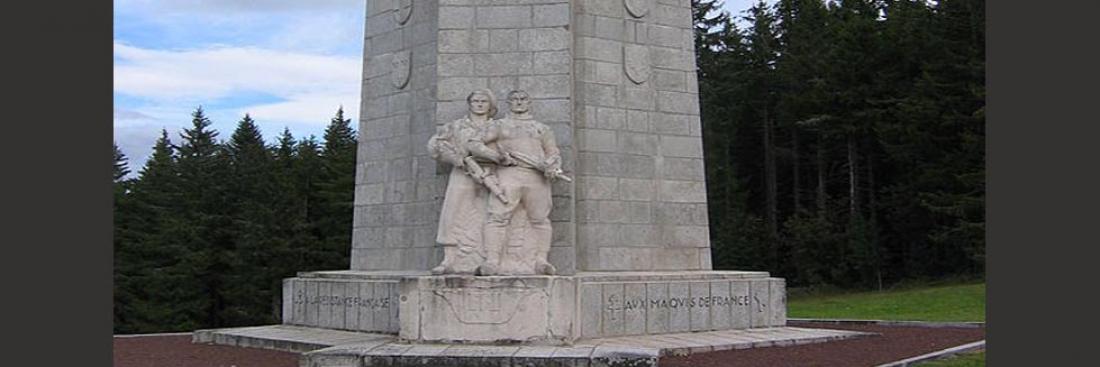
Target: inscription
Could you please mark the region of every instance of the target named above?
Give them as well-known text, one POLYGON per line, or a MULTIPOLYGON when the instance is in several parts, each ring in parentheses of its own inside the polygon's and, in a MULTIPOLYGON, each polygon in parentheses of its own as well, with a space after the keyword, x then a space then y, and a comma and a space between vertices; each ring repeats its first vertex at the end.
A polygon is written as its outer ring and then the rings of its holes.
POLYGON ((654 299, 636 298, 622 299, 616 295, 610 295, 605 302, 607 311, 617 311, 621 310, 628 311, 638 309, 666 309, 689 308, 703 308, 729 306, 749 306, 750 302, 748 295, 738 296, 715 296, 693 297, 673 297, 654 299))
POLYGON ((374 310, 377 309, 389 309, 391 301, 389 297, 384 297, 368 298, 356 296, 320 295, 309 297, 306 295, 304 290, 299 290, 295 295, 293 301, 297 305, 320 305, 324 306, 339 305, 346 307, 356 307, 374 310))

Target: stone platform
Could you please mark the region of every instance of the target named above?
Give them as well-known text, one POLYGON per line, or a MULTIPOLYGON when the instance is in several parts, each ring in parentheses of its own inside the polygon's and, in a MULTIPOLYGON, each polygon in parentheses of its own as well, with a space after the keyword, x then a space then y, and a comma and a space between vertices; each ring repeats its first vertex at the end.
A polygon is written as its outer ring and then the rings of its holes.
POLYGON ((786 327, 786 283, 762 271, 585 272, 563 276, 436 276, 414 271, 306 271, 284 281, 283 325, 196 331, 194 342, 305 352, 302 366, 426 366, 449 365, 539 366, 652 366, 664 354, 821 342, 864 335, 856 332, 786 327))
POLYGON ((701 352, 816 343, 872 335, 861 332, 791 327, 775 327, 755 329, 678 333, 658 335, 586 339, 569 346, 517 345, 424 344, 401 342, 395 335, 361 333, 285 325, 206 330, 194 333, 193 342, 304 352, 300 362, 303 367, 370 366, 447 366, 460 364, 503 366, 656 366, 658 357, 669 355, 684 355, 701 352))

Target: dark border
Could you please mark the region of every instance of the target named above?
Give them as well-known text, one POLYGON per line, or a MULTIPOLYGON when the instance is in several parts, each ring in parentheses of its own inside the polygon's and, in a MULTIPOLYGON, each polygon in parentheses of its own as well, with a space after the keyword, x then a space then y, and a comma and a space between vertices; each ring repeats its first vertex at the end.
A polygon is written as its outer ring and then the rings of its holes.
POLYGON ((112 240, 112 207, 110 158, 112 109, 112 3, 103 1, 70 2, 14 2, 5 5, 3 22, 5 111, 17 114, 5 117, 3 184, 5 217, 2 236, 5 279, 4 293, 5 335, 4 360, 6 365, 58 365, 111 366, 112 299, 111 282, 112 240))
POLYGON ((1097 148, 1100 131, 1097 70, 1097 7, 1095 2, 1047 2, 987 1, 987 225, 987 287, 988 363, 993 366, 1084 365, 1094 351, 1095 329, 1088 325, 1098 309, 1096 302, 1083 300, 1099 289, 1095 282, 1100 256, 1095 255, 1100 243, 1096 234, 1100 226, 1100 152, 1097 148))

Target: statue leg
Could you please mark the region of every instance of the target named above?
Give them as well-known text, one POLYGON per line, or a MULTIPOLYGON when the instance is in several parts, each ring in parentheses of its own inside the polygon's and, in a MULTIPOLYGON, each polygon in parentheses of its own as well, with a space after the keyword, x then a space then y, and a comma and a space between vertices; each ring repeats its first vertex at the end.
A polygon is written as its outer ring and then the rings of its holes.
POLYGON ((509 202, 507 204, 494 196, 490 196, 488 207, 488 219, 484 229, 484 244, 486 252, 486 260, 477 271, 479 275, 496 275, 501 273, 501 258, 508 241, 508 230, 514 213, 520 202, 520 187, 511 183, 505 170, 499 170, 498 176, 504 189, 504 193, 509 202))
POLYGON ((552 243, 552 228, 549 216, 552 206, 551 188, 549 182, 540 175, 526 177, 529 182, 523 199, 528 217, 531 226, 530 230, 532 234, 531 245, 534 249, 533 270, 535 274, 553 275, 556 271, 555 267, 548 262, 548 256, 552 243))
POLYGON ((440 264, 430 270, 431 274, 437 275, 453 273, 453 264, 456 257, 457 245, 442 245, 443 248, 444 258, 440 264))

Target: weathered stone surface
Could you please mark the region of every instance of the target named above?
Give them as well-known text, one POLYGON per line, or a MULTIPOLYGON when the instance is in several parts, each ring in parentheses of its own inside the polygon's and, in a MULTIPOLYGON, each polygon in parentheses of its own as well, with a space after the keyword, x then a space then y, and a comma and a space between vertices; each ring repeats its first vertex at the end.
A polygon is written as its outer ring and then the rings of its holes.
POLYGON ((779 278, 770 278, 769 281, 770 302, 772 307, 771 314, 768 324, 775 327, 786 326, 787 314, 785 279, 779 278))
POLYGON ((714 305, 710 293, 710 283, 706 282, 693 282, 689 283, 690 295, 694 302, 694 307, 691 308, 690 319, 690 327, 691 331, 704 331, 711 330, 710 312, 714 305))
POLYGON ((540 276, 504 276, 498 277, 439 276, 406 279, 402 281, 403 298, 402 309, 415 314, 402 317, 401 338, 426 342, 464 341, 469 342, 514 342, 537 341, 556 343, 572 340, 571 321, 575 317, 567 293, 576 293, 575 283, 558 277, 540 276))
POLYGON ((272 326, 201 330, 194 333, 192 342, 262 348, 304 353, 301 358, 302 366, 319 367, 374 366, 448 366, 452 365, 535 366, 655 366, 659 356, 683 352, 690 353, 714 350, 741 349, 774 345, 806 344, 862 337, 871 334, 841 330, 810 329, 789 327, 673 334, 658 336, 630 336, 585 340, 573 346, 485 346, 430 344, 404 344, 387 335, 353 333, 311 328, 276 325, 272 326))
POLYGON ((756 328, 771 326, 771 310, 772 310, 770 294, 771 285, 767 279, 761 279, 759 280, 753 280, 749 282, 750 296, 750 321, 751 327, 756 328))
POLYGON ((396 332, 396 313, 391 313, 390 309, 396 307, 398 292, 396 288, 397 279, 354 281, 338 279, 323 279, 293 278, 284 282, 284 295, 289 295, 289 302, 284 304, 290 317, 284 320, 284 324, 369 332, 396 332))

